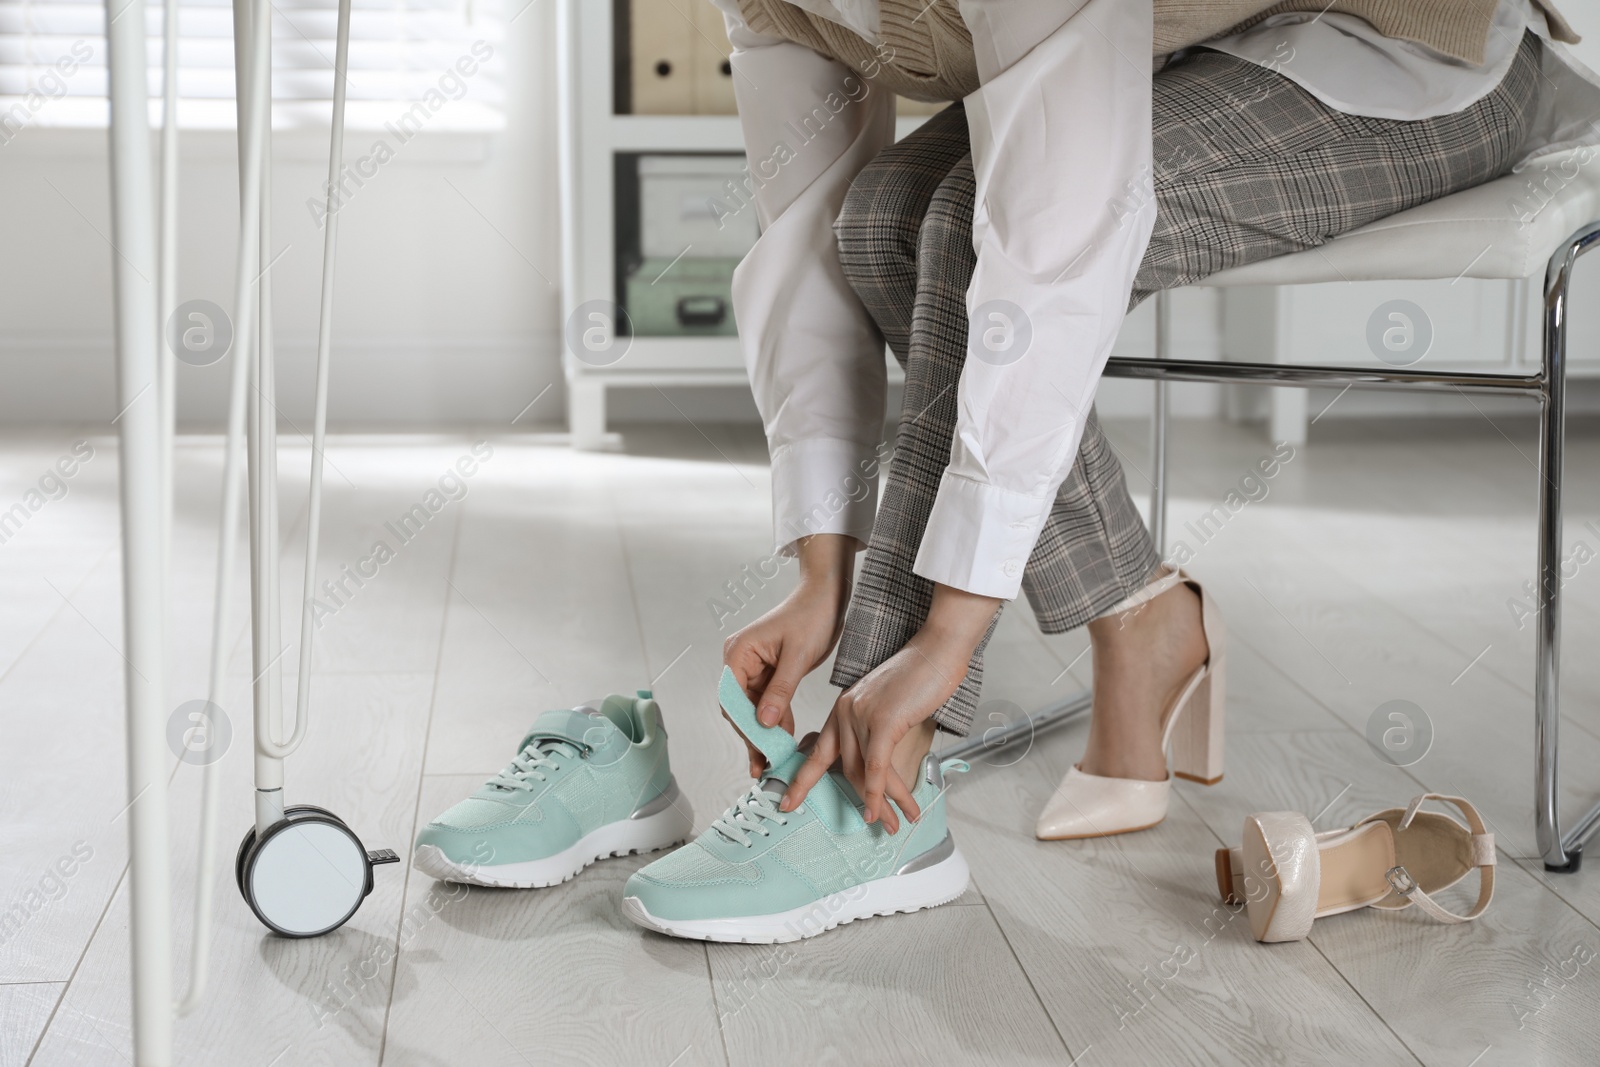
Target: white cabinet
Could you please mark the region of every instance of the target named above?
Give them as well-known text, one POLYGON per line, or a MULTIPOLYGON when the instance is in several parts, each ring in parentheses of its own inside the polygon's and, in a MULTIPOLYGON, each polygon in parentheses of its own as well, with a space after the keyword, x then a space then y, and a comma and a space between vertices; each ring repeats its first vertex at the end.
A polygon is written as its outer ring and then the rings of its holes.
MULTIPOLYGON (((639 154, 725 154, 742 157, 743 145, 738 117, 726 114, 616 114, 620 67, 627 67, 631 78, 651 72, 618 58, 611 0, 561 0, 558 15, 558 66, 561 172, 563 365, 568 392, 568 423, 576 447, 597 447, 607 442, 606 393, 611 389, 745 384, 747 379, 735 336, 615 336, 620 280, 618 257, 618 163, 639 154)), ((638 32, 666 34, 658 39, 631 42, 636 46, 678 52, 710 37, 716 26, 700 25, 689 38, 645 25, 638 32)), ((896 130, 902 136, 923 119, 911 117, 900 119, 896 130)), ((680 106, 696 106, 690 90, 684 89, 680 106)), ((694 7, 715 11, 705 0, 694 0, 694 7)), ((725 110, 726 101, 714 100, 705 106, 725 110)))
POLYGON ((558 16, 558 64, 561 169, 563 366, 568 392, 568 419, 574 446, 593 448, 606 442, 605 396, 608 388, 738 384, 746 379, 734 337, 617 337, 616 155, 649 152, 741 152, 742 146, 737 117, 721 115, 616 115, 616 69, 611 2, 561 0, 558 16))

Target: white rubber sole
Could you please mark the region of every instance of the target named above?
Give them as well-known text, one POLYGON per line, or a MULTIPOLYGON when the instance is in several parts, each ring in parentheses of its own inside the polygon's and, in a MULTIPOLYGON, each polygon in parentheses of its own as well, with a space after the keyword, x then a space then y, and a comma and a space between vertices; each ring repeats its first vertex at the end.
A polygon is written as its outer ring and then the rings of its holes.
POLYGON ((542 888, 557 885, 569 880, 596 861, 617 856, 653 852, 683 843, 693 831, 693 817, 686 801, 680 799, 660 812, 634 819, 622 820, 599 827, 562 852, 541 860, 485 865, 458 864, 448 859, 440 849, 431 845, 418 846, 413 857, 413 866, 422 873, 443 881, 498 888, 542 888))
POLYGON ((949 903, 965 893, 970 880, 969 867, 958 849, 945 859, 921 871, 879 879, 836 893, 804 906, 780 913, 723 919, 699 920, 665 920, 652 916, 636 896, 623 897, 622 914, 640 926, 675 937, 709 941, 758 944, 784 943, 810 938, 859 919, 899 913, 908 913, 949 903))

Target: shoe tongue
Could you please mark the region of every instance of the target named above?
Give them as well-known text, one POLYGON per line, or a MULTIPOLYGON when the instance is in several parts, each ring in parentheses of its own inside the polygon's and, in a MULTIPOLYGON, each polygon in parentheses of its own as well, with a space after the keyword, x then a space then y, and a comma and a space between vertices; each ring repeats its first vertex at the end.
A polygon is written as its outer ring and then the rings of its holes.
POLYGON ((767 777, 760 782, 760 788, 762 792, 774 797, 779 801, 784 796, 788 788, 788 783, 779 778, 767 777))

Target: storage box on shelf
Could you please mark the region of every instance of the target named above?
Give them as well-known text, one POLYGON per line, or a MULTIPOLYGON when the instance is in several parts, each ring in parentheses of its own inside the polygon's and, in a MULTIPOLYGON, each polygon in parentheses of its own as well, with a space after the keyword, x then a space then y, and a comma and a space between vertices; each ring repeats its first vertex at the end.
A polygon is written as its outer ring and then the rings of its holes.
POLYGON ((727 59, 730 49, 721 12, 707 0, 630 0, 626 5, 627 21, 617 39, 626 47, 626 54, 617 57, 618 68, 629 71, 630 100, 624 109, 635 114, 703 115, 736 114, 731 67, 727 59))
MULTIPOLYGON (((731 197, 707 197, 705 179, 715 177, 714 189, 743 171, 743 140, 735 109, 725 30, 716 9, 704 0, 560 0, 558 43, 562 211, 562 316, 567 328, 562 354, 572 440, 580 448, 607 444, 606 397, 608 389, 747 385, 728 298, 732 267, 754 239, 756 223, 752 209, 737 210, 731 197), (595 359, 583 345, 596 338, 606 354, 595 359)), ((901 101, 897 133, 902 136, 938 106, 901 101)))

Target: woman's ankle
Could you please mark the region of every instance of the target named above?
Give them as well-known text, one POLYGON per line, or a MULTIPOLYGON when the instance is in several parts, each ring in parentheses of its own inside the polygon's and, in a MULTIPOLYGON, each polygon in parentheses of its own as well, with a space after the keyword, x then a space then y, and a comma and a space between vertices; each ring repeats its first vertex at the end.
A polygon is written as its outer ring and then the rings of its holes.
POLYGON ((1124 611, 1099 617, 1087 625, 1098 669, 1103 658, 1148 664, 1153 655, 1164 658, 1189 659, 1198 653, 1202 664, 1205 658, 1205 637, 1201 612, 1201 598, 1189 585, 1180 583, 1141 604, 1124 611))
POLYGON ((1182 583, 1129 610, 1092 621, 1089 628, 1094 650, 1095 699, 1090 738, 1081 767, 1084 772, 1106 777, 1164 780, 1168 769, 1161 739, 1163 717, 1185 682, 1206 662, 1207 652, 1199 595, 1182 583))

